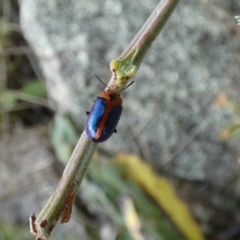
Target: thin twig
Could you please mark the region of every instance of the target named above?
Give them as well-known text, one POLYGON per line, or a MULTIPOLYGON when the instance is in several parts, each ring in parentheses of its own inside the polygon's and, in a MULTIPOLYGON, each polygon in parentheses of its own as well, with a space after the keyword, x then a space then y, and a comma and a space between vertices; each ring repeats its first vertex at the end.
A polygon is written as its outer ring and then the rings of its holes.
POLYGON ((11 14, 11 1, 9 0, 4 0, 3 3, 3 20, 7 22, 9 22, 11 14))
MULTIPOLYGON (((48 100, 44 98, 34 96, 23 92, 17 91, 12 91, 8 90, 8 93, 11 93, 16 99, 25 101, 29 103, 32 103, 38 105, 43 106, 50 109, 54 111, 56 111, 56 109, 48 103, 48 100)), ((16 104, 12 107, 3 107, 5 111, 6 112, 15 110, 19 110, 17 106, 21 106, 16 104)))
POLYGON ((187 139, 184 139, 178 149, 163 163, 158 166, 160 168, 162 167, 171 161, 187 147, 191 144, 196 137, 202 132, 203 124, 201 124, 201 125, 195 128, 186 138, 187 139))
POLYGON ((97 145, 89 140, 87 136, 85 130, 80 138, 70 159, 63 173, 63 175, 55 192, 50 198, 36 219, 34 213, 30 217, 30 222, 31 232, 35 235, 37 240, 43 240, 48 239, 52 230, 57 222, 66 223, 69 221, 71 215, 72 209, 72 205, 80 185, 83 177, 87 169, 88 165, 97 145))
POLYGON ((41 71, 39 67, 38 63, 36 59, 36 57, 32 50, 28 49, 24 48, 26 47, 21 47, 22 49, 25 53, 33 69, 35 74, 37 77, 39 81, 43 81, 43 79, 44 79, 41 71))
POLYGON ((3 22, 1 25, 1 27, 7 29, 9 31, 14 31, 20 33, 22 33, 22 30, 20 25, 16 23, 7 22, 5 19, 6 22, 3 22))
POLYGON ((111 86, 117 90, 122 89, 126 84, 129 79, 134 76, 140 65, 145 55, 150 47, 152 43, 158 35, 178 3, 180 0, 162 0, 155 9, 151 15, 138 33, 123 53, 115 60, 111 61, 110 66, 111 70, 113 74, 112 78, 110 82, 110 86, 111 86))
POLYGON ((31 54, 33 54, 33 52, 30 48, 26 46, 21 46, 23 47, 14 47, 4 48, 2 52, 1 51, 0 55, 5 57, 7 56, 16 55, 24 55, 28 53, 31 54))
MULTIPOLYGON (((1 90, 3 93, 6 88, 7 82, 7 70, 5 58, 2 56, 1 55, 1 54, 3 51, 2 45, 0 43, 0 84, 1 90)), ((4 110, 3 103, 3 94, 0 94, 0 115, 2 118, 1 124, 0 135, 2 137, 3 141, 4 139, 7 135, 9 131, 8 130, 8 116, 4 110)))
POLYGON ((13 55, 26 55, 33 69, 35 74, 39 80, 43 79, 42 73, 41 72, 38 66, 37 62, 35 58, 35 55, 33 51, 30 47, 26 46, 22 46, 18 47, 11 47, 3 49, 3 50, 4 51, 0 52, 0 56, 4 56, 5 57, 13 55))

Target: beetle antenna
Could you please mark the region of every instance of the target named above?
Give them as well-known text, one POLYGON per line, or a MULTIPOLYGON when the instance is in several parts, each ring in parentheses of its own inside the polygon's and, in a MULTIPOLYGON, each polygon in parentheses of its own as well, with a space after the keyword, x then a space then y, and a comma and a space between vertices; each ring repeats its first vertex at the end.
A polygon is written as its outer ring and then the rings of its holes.
POLYGON ((111 90, 111 88, 106 84, 94 73, 93 73, 98 80, 104 85, 111 90))
POLYGON ((134 81, 132 81, 132 82, 122 89, 121 88, 120 92, 126 89, 134 83, 134 81))

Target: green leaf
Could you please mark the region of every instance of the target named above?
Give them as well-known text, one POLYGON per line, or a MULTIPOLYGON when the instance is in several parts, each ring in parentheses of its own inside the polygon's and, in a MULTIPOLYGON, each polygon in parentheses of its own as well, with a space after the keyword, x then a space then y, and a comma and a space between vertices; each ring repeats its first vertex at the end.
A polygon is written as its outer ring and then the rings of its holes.
POLYGON ((143 231, 149 239, 176 240, 181 240, 183 239, 162 212, 157 204, 153 202, 141 188, 138 184, 130 180, 128 180, 120 174, 120 167, 116 166, 115 162, 110 163, 96 160, 93 160, 90 165, 88 170, 88 174, 93 181, 100 187, 97 194, 91 193, 96 190, 90 190, 89 185, 85 187, 82 185, 83 190, 89 200, 93 205, 95 207, 109 216, 118 229, 118 239, 132 239, 128 230, 125 226, 124 218, 123 214, 120 210, 118 201, 123 194, 129 193, 136 207, 137 213, 142 224, 143 231))
POLYGON ((25 86, 20 89, 21 92, 35 96, 40 97, 44 97, 48 94, 47 93, 46 87, 43 81, 41 80, 37 80, 30 82, 25 85, 25 86))
POLYGON ((17 101, 18 100, 15 94, 13 93, 15 92, 9 91, 4 91, 2 94, 2 106, 7 107, 14 105, 17 101))
POLYGON ((1 23, 0 28, 0 35, 3 37, 5 37, 10 34, 12 30, 10 29, 9 25, 5 23, 4 25, 4 22, 0 22, 1 23))
POLYGON ((199 227, 193 218, 187 206, 177 195, 175 191, 169 182, 164 178, 156 174, 148 164, 142 161, 133 155, 122 154, 118 154, 114 159, 114 163, 121 168, 122 172, 130 179, 139 185, 157 202, 179 230, 184 235, 186 239, 191 240, 203 240, 204 237, 199 227))
POLYGON ((55 115, 55 116, 53 121, 49 128, 50 138, 56 154, 59 160, 63 162, 65 164, 68 160, 71 155, 73 148, 76 143, 77 139, 77 136, 73 125, 69 119, 65 116, 59 114, 55 115))

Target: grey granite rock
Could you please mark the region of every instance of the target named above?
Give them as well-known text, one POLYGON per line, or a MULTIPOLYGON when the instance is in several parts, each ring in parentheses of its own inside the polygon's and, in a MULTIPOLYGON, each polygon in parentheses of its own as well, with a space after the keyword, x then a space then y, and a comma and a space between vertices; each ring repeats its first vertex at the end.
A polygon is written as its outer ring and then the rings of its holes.
MULTIPOLYGON (((234 100, 240 102, 240 72, 238 55, 240 44, 239 36, 240 30, 236 25, 234 15, 239 14, 240 4, 239 0, 225 1, 227 0, 212 1, 208 0, 196 1, 185 0, 180 2, 161 34, 155 41, 135 78, 135 84, 123 93, 124 109, 118 128, 118 132, 109 141, 99 146, 111 152, 115 152, 119 150, 132 152, 140 155, 159 168, 163 168, 176 175, 187 179, 205 181, 219 187, 229 187, 234 190, 238 176, 239 167, 238 158, 239 150, 237 142, 219 142, 218 133, 227 125, 233 122, 237 117, 230 110, 218 108, 214 103, 215 98, 222 92, 226 92, 234 100)), ((104 88, 91 73, 95 71, 106 83, 110 77, 109 62, 121 53, 138 31, 158 2, 157 0, 147 1, 121 1, 105 0, 94 1, 72 0, 21 0, 21 24, 26 38, 38 57, 48 88, 50 97, 56 102, 60 112, 68 113, 79 127, 83 129, 86 120, 85 111, 90 109, 93 99, 104 88)))

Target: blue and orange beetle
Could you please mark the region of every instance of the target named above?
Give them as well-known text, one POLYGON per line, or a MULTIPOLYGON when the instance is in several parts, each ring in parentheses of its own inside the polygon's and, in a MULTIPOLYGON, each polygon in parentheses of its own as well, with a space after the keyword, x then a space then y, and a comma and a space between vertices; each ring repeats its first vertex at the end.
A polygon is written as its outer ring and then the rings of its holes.
MULTIPOLYGON (((89 138, 92 142, 97 143, 103 142, 110 138, 114 131, 116 133, 116 127, 118 123, 123 109, 122 104, 122 100, 119 93, 115 90, 113 90, 106 85, 108 89, 100 94, 96 99, 90 112, 87 112, 88 117, 85 128, 89 138)), ((121 90, 121 91, 125 89, 130 86, 134 82, 131 82, 128 86, 121 90)), ((97 75, 95 75, 101 82, 105 85, 97 75)))

